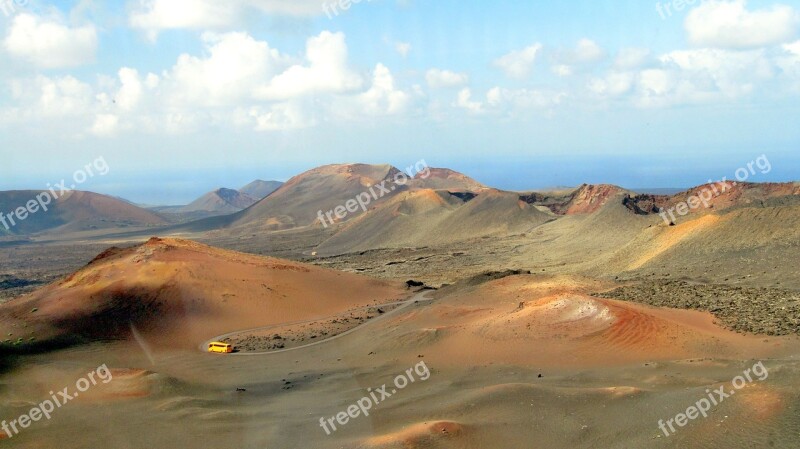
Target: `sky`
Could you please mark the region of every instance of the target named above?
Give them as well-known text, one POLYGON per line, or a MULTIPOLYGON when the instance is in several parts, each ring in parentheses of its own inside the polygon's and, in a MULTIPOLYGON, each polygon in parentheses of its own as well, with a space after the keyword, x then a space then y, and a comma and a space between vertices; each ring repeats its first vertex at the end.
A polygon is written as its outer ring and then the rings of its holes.
POLYGON ((800 1, 598 0, 556 2, 421 0, 189 0, 72 1, 0 0, 0 190, 46 188, 101 157, 109 166, 108 174, 91 177, 77 187, 148 204, 183 204, 217 187, 238 188, 255 179, 285 180, 305 170, 329 163, 390 163, 401 168, 423 160, 430 166, 453 168, 494 187, 518 190, 607 182, 630 188, 687 187, 728 176, 764 154, 773 168, 751 181, 800 181, 800 1))

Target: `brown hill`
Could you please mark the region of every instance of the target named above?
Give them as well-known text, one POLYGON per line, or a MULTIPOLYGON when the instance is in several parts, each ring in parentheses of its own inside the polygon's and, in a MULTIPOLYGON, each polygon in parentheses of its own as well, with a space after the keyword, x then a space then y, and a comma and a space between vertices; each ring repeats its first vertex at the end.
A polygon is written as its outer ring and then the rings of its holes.
POLYGON ((688 215, 709 213, 711 212, 744 207, 757 207, 800 204, 800 183, 739 183, 731 181, 721 183, 714 183, 698 186, 670 197, 662 206, 665 211, 672 209, 673 213, 667 213, 670 218, 675 217, 678 222, 683 216, 677 213, 676 207, 682 202, 687 204, 688 215), (696 198, 693 205, 688 203, 692 197, 696 198))
POLYGON ((128 338, 132 324, 155 346, 194 348, 207 339, 222 333, 278 323, 327 317, 356 307, 396 300, 403 296, 402 284, 375 280, 352 274, 341 273, 293 262, 249 255, 213 248, 189 241, 153 238, 145 244, 127 249, 110 248, 84 268, 63 280, 24 296, 0 305, 0 330, 11 340, 46 342, 56 339, 87 340, 128 338))
POLYGON ((249 196, 257 200, 261 200, 275 191, 283 185, 283 183, 278 181, 270 181, 256 180, 239 189, 240 192, 249 196))
MULTIPOLYGON (((166 221, 163 217, 125 201, 105 195, 81 191, 69 191, 47 205, 47 211, 40 208, 37 212, 30 214, 23 220, 15 220, 15 225, 6 230, 4 226, 0 225, 0 230, 13 234, 28 234, 44 232, 68 232, 125 227, 138 227, 164 225, 166 221)), ((0 191, 0 213, 9 213, 35 199, 43 191, 0 191)))
MULTIPOLYGON (((318 216, 319 211, 325 212, 330 211, 363 193, 369 191, 370 187, 386 182, 386 187, 394 186, 393 177, 400 171, 390 165, 343 164, 319 167, 294 177, 270 195, 249 209, 234 217, 231 227, 245 227, 249 230, 265 230, 298 227, 312 225, 319 221, 318 216)), ((387 199, 399 192, 405 190, 406 186, 395 186, 397 188, 371 202, 370 207, 387 199)), ((349 215, 346 219, 354 218, 358 213, 349 215)))
POLYGON ((616 186, 603 184, 597 185, 589 185, 583 184, 572 196, 567 206, 565 213, 566 215, 590 213, 596 212, 606 204, 613 198, 624 192, 624 189, 616 186))
POLYGON ((221 188, 206 194, 189 204, 176 210, 177 213, 205 212, 209 212, 221 214, 228 214, 237 212, 251 206, 257 202, 256 199, 244 193, 231 189, 221 188))
POLYGON ((418 173, 410 183, 412 187, 425 189, 457 191, 479 192, 488 188, 488 187, 469 177, 461 173, 445 168, 429 168, 427 171, 418 173))
POLYGON ((621 193, 631 193, 617 186, 601 184, 595 185, 584 184, 573 190, 566 190, 542 193, 534 192, 520 195, 520 199, 529 204, 549 209, 553 213, 559 215, 570 215, 595 213, 612 200, 621 200, 621 197, 617 198, 621 193))
POLYGON ((486 189, 477 194, 463 194, 440 190, 421 189, 401 193, 348 223, 337 233, 317 248, 319 254, 334 254, 378 248, 409 247, 441 244, 493 235, 500 236, 523 233, 552 219, 549 215, 519 200, 519 194, 486 189))

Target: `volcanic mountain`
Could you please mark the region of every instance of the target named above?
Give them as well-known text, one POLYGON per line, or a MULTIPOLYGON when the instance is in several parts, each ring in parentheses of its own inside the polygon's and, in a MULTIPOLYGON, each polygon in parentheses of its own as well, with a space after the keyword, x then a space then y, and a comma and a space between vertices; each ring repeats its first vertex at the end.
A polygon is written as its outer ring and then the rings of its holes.
POLYGON ((487 236, 499 236, 523 233, 552 219, 549 215, 519 200, 518 194, 485 188, 479 194, 451 192, 446 190, 417 189, 401 193, 347 223, 333 236, 316 249, 321 254, 337 254, 350 251, 358 251, 377 248, 419 246, 441 244, 487 236))
MULTIPOLYGON (((699 207, 687 207, 689 213, 702 215, 710 212, 721 211, 734 208, 800 205, 800 183, 746 183, 727 181, 723 182, 705 184, 671 196, 663 203, 662 208, 666 211, 671 210, 681 203, 688 203, 690 197, 698 198, 699 207)), ((675 221, 680 221, 680 214, 666 212, 668 216, 675 221)))
POLYGON ((257 200, 260 200, 266 197, 275 191, 283 185, 283 183, 278 181, 270 181, 256 180, 239 189, 239 192, 247 195, 257 200))
POLYGON ((278 323, 322 318, 363 306, 392 302, 404 298, 403 285, 398 282, 379 281, 353 274, 342 273, 293 262, 232 252, 182 240, 153 238, 144 244, 126 249, 112 248, 102 253, 85 267, 64 279, 27 295, 0 305, 0 330, 12 340, 47 342, 56 340, 79 341, 128 338, 133 326, 155 346, 194 348, 207 339, 222 333, 278 323))
POLYGON ((224 188, 220 188, 206 194, 189 204, 176 210, 177 213, 206 212, 210 212, 220 214, 228 214, 237 212, 247 208, 256 203, 257 199, 239 191, 224 188))
MULTIPOLYGON (((387 186, 393 186, 394 176, 400 171, 389 165, 344 164, 323 166, 295 176, 274 192, 248 209, 232 216, 224 222, 224 226, 243 229, 247 232, 277 230, 313 225, 318 221, 318 211, 326 212, 334 209, 361 194, 368 191, 370 187, 386 182, 387 186)), ((372 205, 379 203, 399 192, 405 190, 406 186, 397 186, 395 190, 373 201, 372 205)), ((211 227, 220 226, 218 221, 207 221, 211 227)))
MULTIPOLYGON (((77 191, 68 191, 48 205, 46 211, 40 207, 36 213, 28 213, 24 220, 15 220, 15 225, 7 229, 0 224, 0 233, 20 234, 22 235, 49 231, 54 232, 68 232, 125 227, 134 227, 157 226, 166 224, 166 220, 156 213, 143 209, 123 200, 91 192, 77 191)), ((0 213, 12 213, 40 195, 44 191, 0 191, 0 213)))
MULTIPOLYGON (((292 231, 283 235, 288 243, 296 230, 308 244, 304 249, 326 256, 380 249, 424 248, 480 241, 495 242, 497 238, 521 239, 505 257, 522 267, 540 266, 570 266, 580 272, 591 270, 593 274, 643 269, 668 258, 673 250, 681 251, 680 265, 699 258, 684 252, 699 247, 728 252, 727 241, 738 248, 743 244, 727 234, 717 239, 704 230, 714 228, 716 222, 751 229, 753 217, 767 215, 770 228, 775 224, 775 235, 792 234, 773 221, 781 214, 794 223, 794 205, 800 205, 800 186, 794 183, 778 184, 740 184, 714 185, 720 194, 709 200, 709 208, 704 207, 678 219, 679 229, 671 229, 658 214, 712 188, 704 185, 672 196, 639 194, 614 185, 600 184, 547 192, 508 192, 486 187, 468 177, 448 169, 428 169, 404 185, 395 185, 394 178, 402 172, 389 165, 352 164, 320 167, 296 176, 272 194, 246 210, 228 216, 199 221, 180 227, 178 231, 216 231, 210 238, 256 238, 274 231, 292 231), (360 208, 325 226, 319 221, 319 211, 325 214, 384 183, 395 188, 371 200, 364 211, 360 208), (755 213, 742 212, 755 208, 762 209, 755 213)), ((759 235, 753 239, 783 252, 785 244, 769 236, 759 235)))
MULTIPOLYGON (((345 252, 384 248, 418 247, 447 244, 493 236, 498 237, 524 234, 546 223, 570 216, 591 216, 596 225, 607 220, 612 214, 618 223, 606 223, 613 232, 640 223, 632 218, 634 214, 623 206, 630 192, 612 185, 584 185, 572 191, 548 195, 538 194, 521 194, 482 187, 469 182, 469 178, 448 170, 432 169, 430 175, 458 182, 448 182, 453 189, 437 190, 417 187, 429 183, 429 179, 415 180, 415 188, 397 195, 347 222, 331 237, 316 248, 319 255, 331 255, 345 252), (602 213, 607 208, 610 212, 602 213)), ((583 238, 588 230, 581 230, 575 238, 583 238)), ((433 179, 432 185, 439 185, 441 180, 433 179)))
POLYGON ((479 192, 488 188, 488 187, 469 177, 461 173, 445 168, 429 168, 428 170, 417 174, 411 184, 413 187, 437 190, 462 191, 473 192, 479 192))

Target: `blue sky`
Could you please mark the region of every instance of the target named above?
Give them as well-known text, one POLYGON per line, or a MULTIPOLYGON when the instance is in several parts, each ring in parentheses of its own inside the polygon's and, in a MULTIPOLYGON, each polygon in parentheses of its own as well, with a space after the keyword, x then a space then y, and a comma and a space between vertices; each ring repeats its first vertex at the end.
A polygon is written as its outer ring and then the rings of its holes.
POLYGON ((180 204, 216 187, 239 187, 256 178, 281 180, 318 165, 342 162, 391 163, 401 167, 423 159, 433 166, 451 167, 497 188, 524 189, 606 182, 629 187, 684 187, 727 176, 762 154, 768 155, 774 170, 753 181, 800 180, 800 1, 695 1, 678 12, 675 1, 468 2, 445 0, 364 0, 327 17, 334 0, 133 0, 127 2, 0 0, 0 189, 45 188, 102 155, 112 170, 79 187, 146 203, 180 204))

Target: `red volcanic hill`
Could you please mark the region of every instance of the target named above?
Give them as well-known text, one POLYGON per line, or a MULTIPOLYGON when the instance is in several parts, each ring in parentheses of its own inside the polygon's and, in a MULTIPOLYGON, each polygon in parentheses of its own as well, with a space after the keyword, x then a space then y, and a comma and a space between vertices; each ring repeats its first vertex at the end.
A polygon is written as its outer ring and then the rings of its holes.
POLYGON ((705 203, 701 202, 701 206, 693 209, 689 209, 689 213, 704 213, 724 210, 739 207, 764 206, 775 206, 796 204, 792 199, 800 196, 800 183, 740 183, 729 181, 702 185, 674 195, 662 206, 666 209, 674 208, 680 203, 688 202, 690 197, 705 198, 705 203))
POLYGON ((445 168, 431 168, 416 174, 414 180, 409 184, 413 187, 426 189, 456 191, 479 192, 488 188, 488 187, 469 177, 461 173, 445 168))
POLYGON ((601 184, 602 185, 588 185, 584 184, 573 195, 568 204, 565 214, 569 215, 595 212, 619 195, 625 192, 625 190, 617 186, 601 184))
MULTIPOLYGON (((48 210, 39 209, 36 213, 29 214, 25 220, 18 221, 8 232, 15 234, 28 234, 47 231, 68 232, 121 227, 139 227, 163 225, 167 223, 164 218, 154 213, 119 199, 104 195, 81 191, 69 191, 47 205, 48 210)), ((26 204, 44 191, 0 191, 0 213, 9 213, 26 204)), ((0 225, 0 229, 6 230, 0 225)))
POLYGON ((132 324, 156 347, 193 348, 206 340, 222 333, 280 323, 328 317, 356 307, 394 301, 404 297, 403 285, 277 259, 236 253, 182 240, 153 238, 145 244, 125 249, 112 248, 106 251, 85 267, 67 278, 27 295, 0 305, 0 329, 7 340, 27 342, 33 341, 118 339, 130 337, 132 324))
POLYGON ((544 193, 534 192, 521 195, 519 199, 531 204, 549 209, 553 214, 562 215, 592 214, 609 204, 617 203, 622 204, 626 195, 630 196, 633 193, 616 186, 604 184, 596 185, 584 184, 576 189, 551 193, 544 193))

